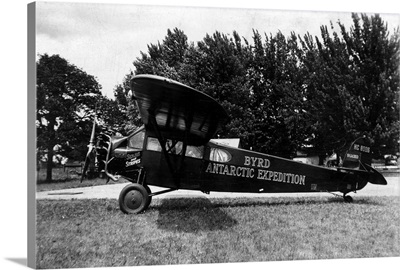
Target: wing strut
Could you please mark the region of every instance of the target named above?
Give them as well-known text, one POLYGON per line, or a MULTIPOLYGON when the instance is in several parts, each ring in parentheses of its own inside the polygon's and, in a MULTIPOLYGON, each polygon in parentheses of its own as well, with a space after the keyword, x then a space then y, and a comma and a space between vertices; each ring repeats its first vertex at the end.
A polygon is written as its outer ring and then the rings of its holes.
POLYGON ((174 171, 173 168, 172 164, 167 152, 166 145, 166 141, 162 135, 160 131, 154 115, 153 114, 149 112, 149 124, 152 126, 156 133, 156 135, 159 141, 164 155, 171 173, 173 174, 174 171))
POLYGON ((185 128, 184 137, 182 143, 182 149, 180 154, 179 152, 179 159, 174 161, 172 157, 174 157, 168 153, 170 153, 173 146, 167 149, 167 141, 163 136, 160 130, 155 117, 153 113, 149 112, 149 123, 152 127, 155 132, 157 137, 159 141, 166 161, 169 169, 175 181, 176 186, 179 188, 180 184, 180 180, 182 176, 184 165, 185 154, 187 149, 187 142, 189 137, 190 131, 191 126, 193 121, 193 115, 191 112, 185 119, 185 128))
POLYGON ((189 113, 185 119, 185 133, 183 142, 181 155, 178 169, 177 173, 179 174, 179 180, 181 176, 180 174, 182 173, 183 169, 184 161, 187 148, 188 135, 189 135, 192 123, 193 123, 193 113, 189 113))

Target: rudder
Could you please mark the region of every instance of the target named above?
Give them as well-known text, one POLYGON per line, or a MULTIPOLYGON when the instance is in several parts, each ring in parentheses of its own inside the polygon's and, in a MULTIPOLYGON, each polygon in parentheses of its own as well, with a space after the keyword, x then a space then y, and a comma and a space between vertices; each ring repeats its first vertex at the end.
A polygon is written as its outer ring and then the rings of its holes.
POLYGON ((371 166, 372 159, 372 155, 371 151, 370 142, 366 137, 362 137, 357 139, 353 142, 343 158, 343 167, 347 168, 356 169, 360 169, 365 170, 366 168, 361 164, 367 164, 365 165, 371 166))

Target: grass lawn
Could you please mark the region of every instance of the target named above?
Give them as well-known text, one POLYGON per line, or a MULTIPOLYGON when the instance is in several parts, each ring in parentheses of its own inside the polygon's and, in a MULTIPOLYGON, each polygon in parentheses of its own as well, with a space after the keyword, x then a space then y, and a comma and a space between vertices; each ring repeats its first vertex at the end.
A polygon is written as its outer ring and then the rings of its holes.
POLYGON ((118 201, 109 199, 87 200, 37 200, 37 268, 70 268, 150 265, 215 263, 261 261, 380 257, 400 257, 400 197, 358 197, 352 204, 344 203, 342 199, 333 198, 328 199, 310 198, 262 198, 208 199, 202 198, 180 199, 154 199, 150 207, 145 213, 138 215, 125 215, 118 208, 118 201))

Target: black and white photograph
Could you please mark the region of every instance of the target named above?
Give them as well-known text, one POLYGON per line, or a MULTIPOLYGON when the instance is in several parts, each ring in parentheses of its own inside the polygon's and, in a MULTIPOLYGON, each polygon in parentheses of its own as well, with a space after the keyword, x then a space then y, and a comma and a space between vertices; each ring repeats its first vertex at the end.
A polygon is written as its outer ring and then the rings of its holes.
POLYGON ((26 193, 14 189, 13 201, 24 195, 27 258, 5 254, 6 263, 25 265, 35 269, 130 268, 146 269, 153 267, 195 269, 231 267, 318 269, 322 268, 384 266, 391 269, 400 256, 400 15, 395 7, 382 10, 354 5, 348 8, 283 6, 227 4, 221 1, 211 4, 128 1, 119 3, 105 2, 38 1, 26 4, 27 68, 26 101, 27 128, 27 181, 23 183, 26 193))

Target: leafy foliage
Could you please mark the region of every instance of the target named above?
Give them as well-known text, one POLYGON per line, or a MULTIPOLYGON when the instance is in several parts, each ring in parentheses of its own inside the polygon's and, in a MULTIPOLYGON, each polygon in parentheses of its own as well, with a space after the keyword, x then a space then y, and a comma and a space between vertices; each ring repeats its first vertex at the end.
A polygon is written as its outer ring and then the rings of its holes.
POLYGON ((398 102, 399 84, 399 30, 389 39, 389 33, 381 18, 377 15, 370 17, 362 15, 362 26, 358 14, 352 15, 354 25, 347 31, 343 24, 339 23, 342 39, 336 31, 331 36, 326 25, 321 27, 322 40, 316 39, 315 44, 308 35, 303 43, 306 54, 304 61, 308 77, 306 81, 308 94, 307 99, 312 107, 310 111, 315 119, 313 145, 327 152, 331 151, 342 152, 347 143, 361 136, 365 135, 371 138, 376 153, 383 144, 388 146, 386 151, 395 151, 398 146, 399 126, 399 106, 398 102))
POLYGON ((231 35, 216 32, 211 35, 207 34, 200 42, 188 44, 186 35, 180 29, 168 30, 165 39, 156 45, 152 44, 148 45, 148 54, 141 52, 141 57, 134 60, 135 74, 152 74, 169 77, 189 85, 212 96, 223 105, 231 118, 219 135, 223 137, 240 137, 244 147, 285 157, 291 157, 301 148, 307 145, 317 149, 316 153, 323 157, 334 152, 340 153, 356 138, 365 135, 371 138, 376 154, 381 154, 378 150, 392 153, 398 151, 399 123, 399 30, 395 29, 391 36, 379 14, 372 16, 352 14, 353 24, 349 31, 338 21, 340 32, 336 32, 333 23, 329 26, 321 26, 321 37, 314 37, 307 33, 302 38, 293 32, 287 38, 280 32, 262 36, 257 30, 253 30, 252 44, 235 32, 231 35))
POLYGON ((299 60, 302 52, 298 47, 296 35, 294 33, 287 39, 280 32, 273 36, 265 36, 266 42, 262 43, 261 35, 256 31, 254 31, 253 39, 255 44, 253 49, 254 55, 252 59, 249 79, 251 83, 253 95, 254 95, 252 107, 254 111, 256 120, 254 138, 256 148, 264 152, 268 152, 282 156, 289 157, 294 154, 298 145, 306 139, 307 121, 306 123, 307 116, 304 109, 307 104, 304 103, 304 88, 303 84, 304 78, 299 60))
POLYGON ((122 84, 117 85, 114 90, 115 102, 118 104, 118 108, 124 113, 124 121, 120 123, 120 129, 119 129, 122 134, 126 134, 133 130, 142 125, 136 105, 134 101, 131 96, 130 82, 134 74, 132 73, 126 75, 124 79, 122 84))
MULTIPOLYGON (((58 55, 49 56, 45 54, 40 56, 37 65, 37 102, 36 117, 38 157, 45 152, 47 152, 47 180, 51 180, 52 164, 55 146, 59 145, 58 149, 63 150, 68 150, 73 157, 75 155, 70 151, 82 147, 81 143, 86 135, 91 133, 88 127, 94 107, 99 96, 101 96, 100 87, 95 78, 73 65, 58 55)), ((68 156, 69 152, 65 151, 61 153, 68 156)))

